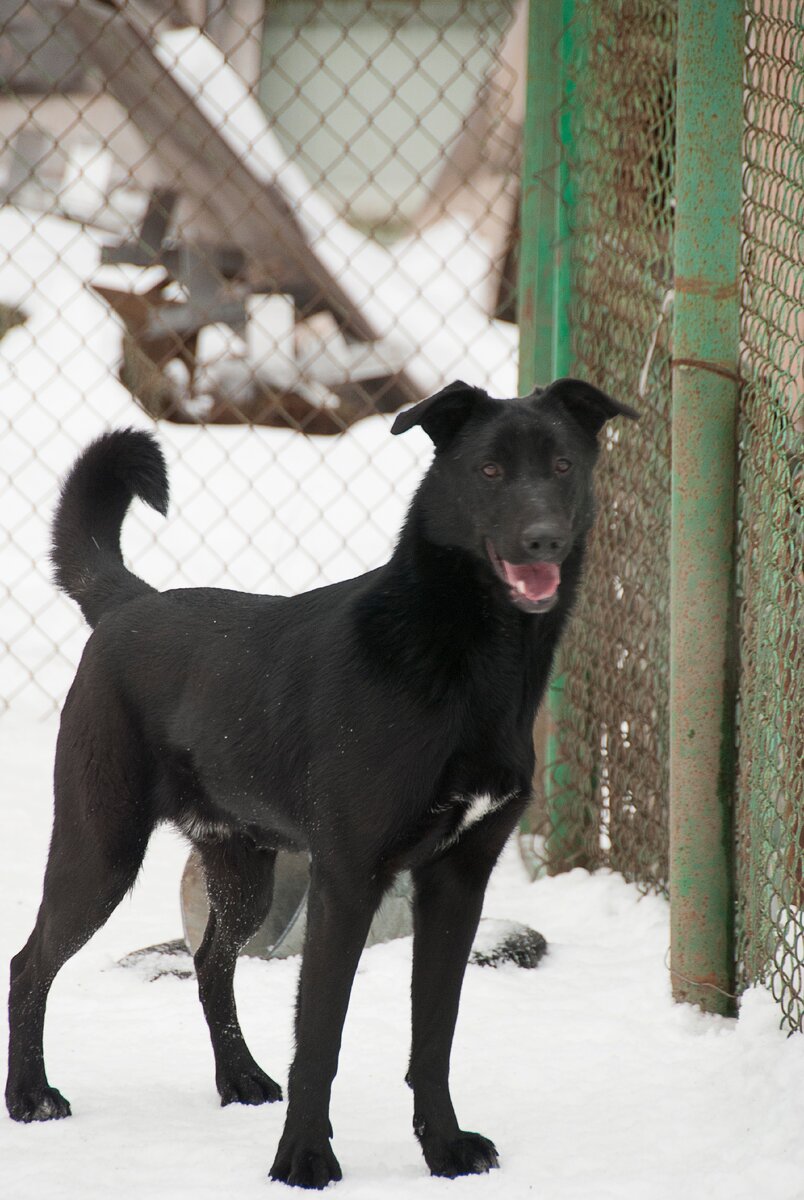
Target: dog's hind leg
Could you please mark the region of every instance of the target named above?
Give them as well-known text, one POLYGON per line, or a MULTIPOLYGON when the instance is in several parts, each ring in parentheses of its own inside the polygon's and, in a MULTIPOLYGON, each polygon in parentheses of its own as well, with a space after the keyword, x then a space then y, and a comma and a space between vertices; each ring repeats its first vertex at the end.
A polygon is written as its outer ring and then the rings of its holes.
POLYGON ((214 841, 201 841, 197 844, 204 867, 210 911, 206 932, 195 956, 199 994, 210 1034, 215 1061, 216 1083, 223 1105, 235 1102, 255 1105, 282 1099, 282 1088, 258 1066, 245 1043, 237 1015, 233 986, 234 973, 238 953, 263 922, 271 905, 276 851, 257 849, 245 839, 233 835, 214 841))
MULTIPOLYGON (((138 782, 140 766, 136 751, 124 761, 126 743, 96 737, 72 721, 68 704, 62 724, 56 762, 54 824, 40 907, 33 932, 24 948, 12 959, 9 1001, 9 1063, 6 1102, 11 1118, 25 1122, 70 1116, 70 1104, 47 1082, 43 1054, 43 1031, 48 993, 58 971, 101 927, 137 878, 152 827, 138 782)), ((120 727, 104 730, 119 739, 122 733, 120 727)), ((104 713, 104 725, 115 723, 104 713)))

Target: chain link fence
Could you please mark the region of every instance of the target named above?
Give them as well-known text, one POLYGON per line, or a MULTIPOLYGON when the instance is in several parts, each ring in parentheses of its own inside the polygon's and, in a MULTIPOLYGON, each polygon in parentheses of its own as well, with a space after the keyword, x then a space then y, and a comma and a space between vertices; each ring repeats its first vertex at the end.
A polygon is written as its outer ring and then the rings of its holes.
MULTIPOLYGON (((599 585, 585 590, 563 649, 546 744, 550 770, 535 821, 549 870, 608 864, 647 889, 668 891, 669 648, 673 247, 677 9, 673 0, 579 2, 553 51, 561 63, 563 101, 552 117, 566 168, 563 190, 571 373, 592 379, 641 411, 640 428, 618 431, 604 456, 600 482, 601 514, 590 549, 589 574, 599 585)), ((794 0, 754 0, 746 6, 742 230, 738 521, 735 532, 739 630, 738 771, 736 813, 737 988, 762 980, 772 989, 787 1028, 804 1029, 804 685, 802 681, 802 624, 804 583, 804 7, 794 0)))
POLYGON ((804 5, 782 0, 770 7, 755 0, 747 5, 744 197, 743 221, 742 396, 740 450, 739 575, 741 644, 740 763, 738 814, 738 961, 742 984, 760 978, 769 984, 790 1030, 804 1028, 804 630, 804 290, 804 5))
POLYGON ((48 529, 60 477, 88 439, 117 424, 156 427, 169 459, 175 507, 166 523, 138 507, 126 525, 124 549, 137 571, 158 587, 204 584, 287 593, 362 572, 386 557, 429 451, 426 438, 390 439, 386 415, 461 376, 499 395, 516 394, 515 260, 526 11, 517 0, 306 0, 113 4, 0 1, 0 638, 0 704, 43 715, 59 707, 87 634, 79 616, 49 582, 48 529))
MULTIPOLYGON (((168 5, 0 1, 0 493, 0 698, 5 705, 44 716, 59 706, 87 634, 79 617, 48 581, 48 526, 60 476, 86 440, 114 424, 155 425, 168 454, 177 512, 167 522, 138 509, 126 525, 126 554, 155 586, 207 584, 288 593, 363 571, 386 556, 430 449, 426 438, 390 439, 386 415, 459 376, 501 395, 515 395, 517 214, 527 13, 520 0, 294 0, 168 5)), ((677 10, 674 0, 577 1, 558 45, 564 102, 550 116, 562 154, 562 269, 567 279, 570 370, 640 408, 640 427, 613 431, 601 457, 599 519, 591 547, 587 586, 564 648, 549 707, 547 791, 532 814, 537 854, 550 870, 609 865, 647 889, 668 889, 670 423, 677 10)), ((738 984, 768 981, 791 1030, 804 1022, 804 702, 801 667, 804 572, 804 152, 804 8, 794 0, 750 0, 746 9, 738 525, 739 763, 736 839, 738 984)))
POLYGON ((562 109, 554 116, 562 135, 567 168, 564 196, 568 225, 570 374, 590 380, 640 410, 640 427, 611 430, 598 473, 599 518, 590 541, 587 576, 598 584, 584 590, 562 650, 548 801, 540 827, 551 869, 608 865, 648 888, 667 889, 669 533, 670 489, 670 381, 669 312, 672 282, 675 44, 675 5, 642 0, 594 1, 580 5, 563 40, 569 47, 562 109))

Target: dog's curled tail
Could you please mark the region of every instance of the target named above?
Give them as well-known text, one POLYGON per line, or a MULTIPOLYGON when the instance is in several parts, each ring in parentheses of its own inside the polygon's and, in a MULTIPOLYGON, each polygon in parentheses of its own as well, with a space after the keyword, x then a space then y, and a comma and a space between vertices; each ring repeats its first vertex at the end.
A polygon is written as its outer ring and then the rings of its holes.
POLYGON ((119 544, 122 523, 132 498, 136 495, 162 514, 167 512, 168 484, 165 463, 161 450, 149 433, 126 428, 105 434, 89 445, 75 463, 63 484, 53 525, 51 557, 56 583, 78 603, 88 623, 94 627, 107 610, 155 590, 126 569, 119 544))

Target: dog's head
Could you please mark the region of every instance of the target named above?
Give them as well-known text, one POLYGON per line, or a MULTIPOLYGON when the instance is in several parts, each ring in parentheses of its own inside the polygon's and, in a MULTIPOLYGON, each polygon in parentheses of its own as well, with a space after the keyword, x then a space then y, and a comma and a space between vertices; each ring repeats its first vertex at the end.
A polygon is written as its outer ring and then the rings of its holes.
POLYGON ((586 382, 565 378, 524 398, 500 400, 459 381, 397 416, 391 431, 397 435, 419 424, 435 444, 435 458, 418 494, 425 536, 437 544, 455 546, 476 554, 491 568, 515 606, 526 613, 545 613, 558 602, 562 563, 586 536, 594 517, 593 468, 599 452, 598 436, 607 421, 620 415, 635 420, 639 414, 586 382))

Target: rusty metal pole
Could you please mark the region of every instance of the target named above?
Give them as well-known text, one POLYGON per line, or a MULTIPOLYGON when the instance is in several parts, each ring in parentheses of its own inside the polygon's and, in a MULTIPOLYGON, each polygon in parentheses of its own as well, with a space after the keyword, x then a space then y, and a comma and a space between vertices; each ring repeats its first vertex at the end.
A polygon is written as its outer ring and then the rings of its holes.
POLYGON ((672 457, 670 712, 670 836, 671 970, 674 997, 717 1013, 732 1013, 734 992, 732 822, 735 770, 734 720, 736 660, 734 583, 736 427, 738 400, 739 276, 744 15, 742 0, 679 0, 672 457))

